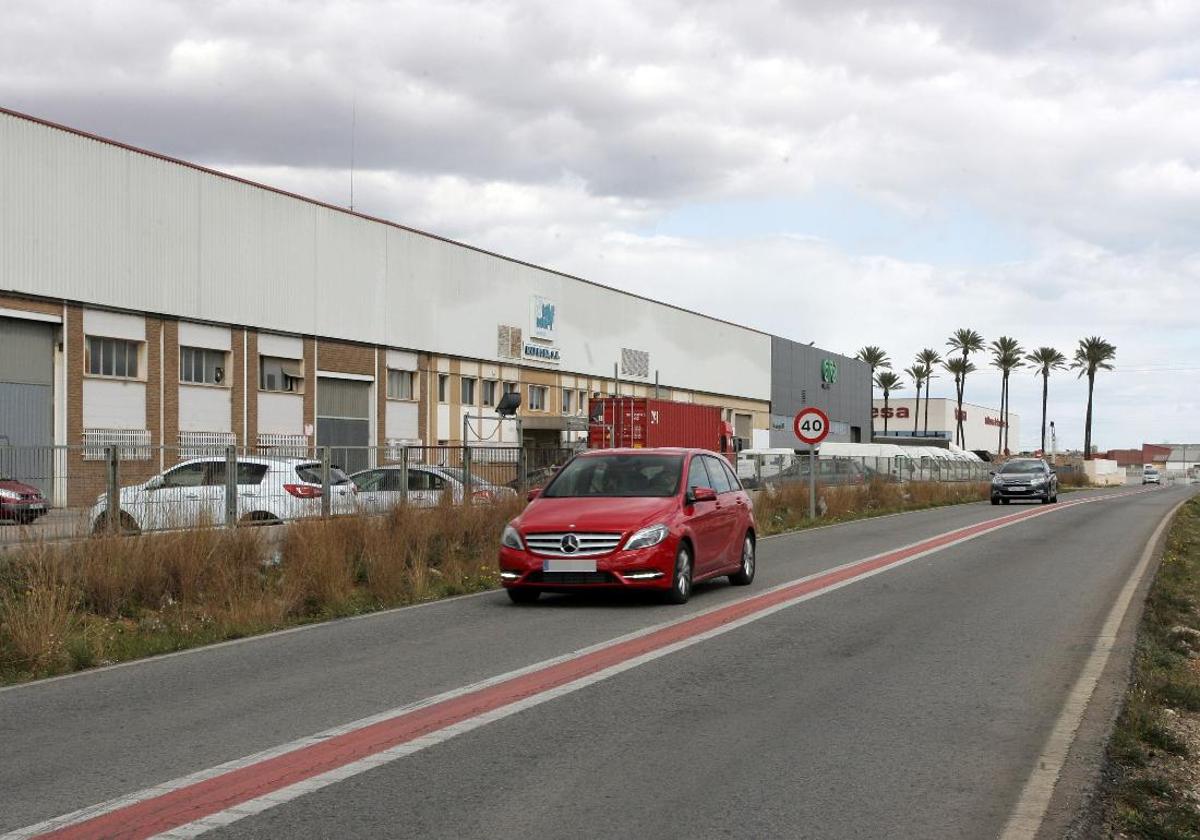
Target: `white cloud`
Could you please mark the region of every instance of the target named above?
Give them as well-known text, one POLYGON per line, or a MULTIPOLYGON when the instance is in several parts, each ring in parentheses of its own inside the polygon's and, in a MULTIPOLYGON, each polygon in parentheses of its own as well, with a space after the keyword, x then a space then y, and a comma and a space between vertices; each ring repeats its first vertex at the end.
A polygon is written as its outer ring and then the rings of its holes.
MULTIPOLYGON (((1200 6, 1185 2, 1015 0, 1002 4, 936 0, 788 3, 772 0, 696 4, 675 0, 608 0, 587 5, 540 2, 281 2, 218 4, 137 0, 56 4, 10 0, 0 12, 0 103, 120 139, 214 165, 335 203, 348 204, 351 110, 357 110, 355 205, 365 212, 833 348, 881 342, 900 360, 963 325, 1065 350, 1084 334, 1102 334, 1119 345, 1119 366, 1144 368, 1196 358, 1200 244, 1194 220, 1200 207, 1200 78, 1194 61, 1200 41, 1200 6), (655 224, 684 207, 772 205, 827 192, 853 195, 922 229, 924 254, 842 246, 784 215, 758 234, 655 236, 655 224), (976 228, 1028 244, 1011 256, 948 257, 960 209, 977 217, 976 228)), ((1128 445, 1154 438, 1194 437, 1195 372, 1117 372, 1099 382, 1097 436, 1101 445, 1128 445)), ((1078 442, 1080 383, 1059 375, 1050 392, 1066 442, 1078 442)), ((1020 377, 1013 396, 1029 444, 1041 398, 1031 377, 1020 377)), ((992 373, 975 379, 986 400, 992 373)))

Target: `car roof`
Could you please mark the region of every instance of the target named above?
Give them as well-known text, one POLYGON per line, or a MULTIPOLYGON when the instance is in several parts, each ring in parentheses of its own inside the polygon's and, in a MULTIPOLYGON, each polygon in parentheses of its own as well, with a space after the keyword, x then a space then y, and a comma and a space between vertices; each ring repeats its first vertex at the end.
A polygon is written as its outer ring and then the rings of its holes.
POLYGON ((589 450, 580 453, 575 457, 591 457, 603 455, 621 455, 625 456, 644 455, 669 455, 704 454, 719 455, 711 450, 696 448, 672 447, 647 447, 645 448, 613 448, 589 450))
MULTIPOLYGON (((320 463, 315 458, 299 458, 279 456, 261 456, 255 455, 245 456, 239 455, 236 459, 238 463, 261 464, 283 468, 320 463)), ((182 460, 171 468, 194 463, 202 463, 223 462, 225 459, 223 455, 210 455, 182 460)))

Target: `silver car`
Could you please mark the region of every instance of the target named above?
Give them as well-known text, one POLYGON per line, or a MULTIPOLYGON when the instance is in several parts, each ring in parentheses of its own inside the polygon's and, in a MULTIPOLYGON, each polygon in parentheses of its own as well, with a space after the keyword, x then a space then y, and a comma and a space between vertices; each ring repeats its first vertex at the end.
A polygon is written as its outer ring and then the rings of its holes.
POLYGON ((1044 504, 1057 502, 1059 485, 1057 475, 1047 462, 1041 459, 1019 458, 1008 461, 992 474, 990 498, 992 505, 1009 504, 1012 499, 1038 499, 1044 504))
MULTIPOLYGON (((361 509, 380 510, 400 504, 407 498, 407 504, 416 507, 434 507, 444 502, 461 505, 465 499, 464 475, 460 468, 422 465, 410 465, 407 469, 407 494, 404 489, 404 467, 393 465, 355 472, 349 478, 358 488, 358 503, 361 509)), ((516 493, 511 488, 498 486, 472 474, 470 481, 472 502, 489 504, 507 497, 515 497, 516 493)))

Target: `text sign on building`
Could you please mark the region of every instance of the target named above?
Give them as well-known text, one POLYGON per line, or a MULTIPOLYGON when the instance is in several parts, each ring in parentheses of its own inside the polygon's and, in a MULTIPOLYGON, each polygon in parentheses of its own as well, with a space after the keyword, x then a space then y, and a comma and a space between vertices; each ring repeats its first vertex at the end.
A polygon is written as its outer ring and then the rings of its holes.
POLYGON ((823 441, 830 431, 830 422, 828 416, 820 409, 813 407, 807 407, 799 412, 794 418, 793 429, 797 438, 802 442, 811 446, 815 446, 823 441))
POLYGON ((560 360, 560 352, 558 348, 552 347, 526 342, 523 347, 523 355, 527 358, 545 362, 558 363, 560 360))
POLYGON ((556 305, 552 300, 535 294, 531 300, 530 337, 537 340, 550 342, 554 341, 556 330, 556 305))

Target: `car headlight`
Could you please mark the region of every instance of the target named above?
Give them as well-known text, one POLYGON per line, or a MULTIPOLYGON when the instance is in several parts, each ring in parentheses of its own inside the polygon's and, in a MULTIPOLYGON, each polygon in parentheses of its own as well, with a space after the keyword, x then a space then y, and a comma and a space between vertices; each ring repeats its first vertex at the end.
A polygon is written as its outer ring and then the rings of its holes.
POLYGON ((18 492, 4 488, 0 488, 0 498, 13 499, 19 499, 20 495, 18 492))
POLYGON ((524 547, 523 543, 517 530, 511 523, 504 528, 501 542, 504 547, 511 548, 516 550, 523 551, 524 547))
POLYGON ((1002 479, 1000 475, 994 475, 992 478, 992 485, 998 485, 1002 483, 1002 479))
POLYGON ((1034 476, 1031 481, 1031 484, 1035 485, 1039 485, 1044 484, 1046 480, 1045 476, 1034 476))
POLYGON ((667 537, 669 530, 666 524, 657 524, 639 530, 629 539, 624 548, 626 551, 651 547, 660 543, 667 537))

